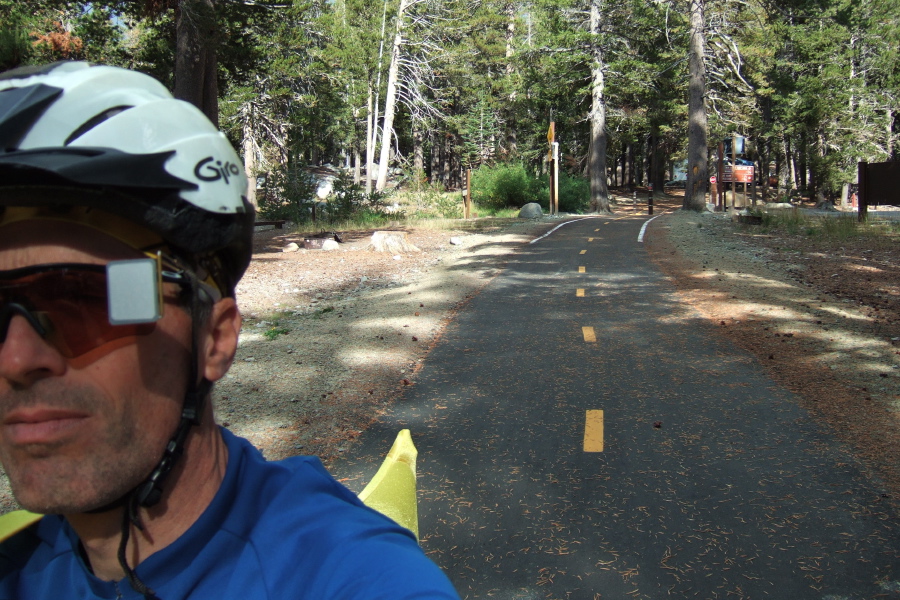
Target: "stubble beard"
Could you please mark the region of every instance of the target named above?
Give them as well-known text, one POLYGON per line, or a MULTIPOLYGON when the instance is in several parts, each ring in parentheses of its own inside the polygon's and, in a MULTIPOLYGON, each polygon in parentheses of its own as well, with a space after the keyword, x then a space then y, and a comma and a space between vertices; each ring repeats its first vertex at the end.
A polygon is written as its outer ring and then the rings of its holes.
POLYGON ((58 444, 45 444, 12 448, 0 439, 0 459, 8 475, 13 494, 24 509, 43 514, 70 514, 88 512, 113 504, 125 496, 147 477, 161 457, 166 440, 152 444, 146 431, 140 427, 134 409, 135 403, 126 400, 113 406, 96 391, 84 387, 74 388, 48 382, 44 385, 6 393, 0 399, 3 414, 16 407, 35 404, 39 401, 54 408, 77 410, 89 414, 92 422, 89 430, 72 439, 67 439, 58 444))

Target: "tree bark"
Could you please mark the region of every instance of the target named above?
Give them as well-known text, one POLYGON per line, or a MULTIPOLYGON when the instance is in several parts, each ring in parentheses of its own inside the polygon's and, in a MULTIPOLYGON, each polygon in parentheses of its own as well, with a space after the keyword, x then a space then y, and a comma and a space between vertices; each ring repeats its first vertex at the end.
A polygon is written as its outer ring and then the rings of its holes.
POLYGON ((417 191, 421 191, 421 185, 424 174, 424 135, 422 129, 422 123, 417 120, 413 120, 413 169, 416 180, 416 187, 417 191))
POLYGON ((256 196, 256 172, 257 168, 255 135, 252 116, 253 106, 248 106, 248 115, 245 115, 242 134, 243 138, 242 146, 244 162, 244 169, 248 182, 247 195, 247 199, 255 208, 259 208, 256 196))
POLYGON ((591 211, 609 213, 610 211, 606 163, 607 146, 605 92, 605 64, 600 36, 604 18, 602 0, 592 0, 590 13, 592 40, 592 106, 590 115, 591 127, 590 171, 591 211))
POLYGON ((409 4, 409 0, 401 0, 396 19, 396 31, 392 49, 385 99, 384 121, 381 139, 381 147, 379 168, 376 184, 376 190, 383 190, 386 186, 387 174, 393 135, 393 125, 397 93, 397 84, 399 73, 399 65, 403 42, 403 24, 404 12, 409 4))
POLYGON ((705 99, 706 91, 705 60, 704 11, 703 0, 690 0, 690 9, 689 78, 688 166, 686 180, 686 189, 683 204, 684 209, 699 211, 705 210, 706 200, 706 183, 708 176, 707 148, 708 144, 708 129, 705 99))
POLYGON ((372 190, 372 175, 374 164, 374 153, 375 149, 374 132, 374 123, 373 104, 374 93, 371 82, 369 82, 367 101, 367 122, 366 145, 366 168, 365 185, 366 193, 370 194, 372 190))
POLYGON ((216 40, 216 24, 214 0, 181 0, 176 17, 176 51, 174 97, 189 102, 198 108, 218 127, 218 102, 216 40))

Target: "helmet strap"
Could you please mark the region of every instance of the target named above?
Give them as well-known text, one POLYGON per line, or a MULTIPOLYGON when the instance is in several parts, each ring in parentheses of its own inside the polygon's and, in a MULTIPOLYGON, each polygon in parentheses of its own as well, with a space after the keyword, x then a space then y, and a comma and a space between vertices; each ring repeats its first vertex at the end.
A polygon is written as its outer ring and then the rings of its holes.
POLYGON ((125 507, 122 525, 122 534, 117 558, 133 589, 144 595, 147 600, 156 600, 153 590, 141 581, 135 572, 127 563, 126 548, 132 524, 141 531, 143 528, 138 511, 140 507, 150 507, 158 503, 162 496, 162 484, 184 452, 185 441, 192 427, 200 424, 205 402, 211 391, 212 383, 206 378, 199 378, 199 363, 198 348, 202 347, 199 340, 201 328, 198 319, 202 311, 201 297, 202 291, 200 285, 193 273, 185 272, 191 303, 190 307, 192 335, 191 363, 188 387, 185 394, 180 422, 173 436, 167 444, 161 459, 149 477, 125 497, 125 507))

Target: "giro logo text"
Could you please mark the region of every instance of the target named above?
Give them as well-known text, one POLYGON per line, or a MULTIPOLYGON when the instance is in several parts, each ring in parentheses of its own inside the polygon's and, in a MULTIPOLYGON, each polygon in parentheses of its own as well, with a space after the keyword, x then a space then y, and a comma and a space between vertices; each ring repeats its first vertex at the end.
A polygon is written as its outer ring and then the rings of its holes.
POLYGON ((194 174, 199 180, 210 182, 222 179, 228 184, 231 176, 236 176, 240 174, 240 170, 238 166, 230 162, 224 162, 217 160, 210 156, 203 159, 197 163, 194 170, 194 174))

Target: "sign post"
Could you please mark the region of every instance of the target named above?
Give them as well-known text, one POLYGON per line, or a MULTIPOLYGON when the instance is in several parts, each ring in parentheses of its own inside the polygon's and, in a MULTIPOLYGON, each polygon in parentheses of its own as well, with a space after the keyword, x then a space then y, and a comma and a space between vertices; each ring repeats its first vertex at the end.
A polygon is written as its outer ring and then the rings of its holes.
POLYGON ((549 165, 549 215, 556 215, 558 186, 557 179, 558 145, 555 140, 555 122, 551 120, 547 137, 549 145, 548 157, 549 165))

